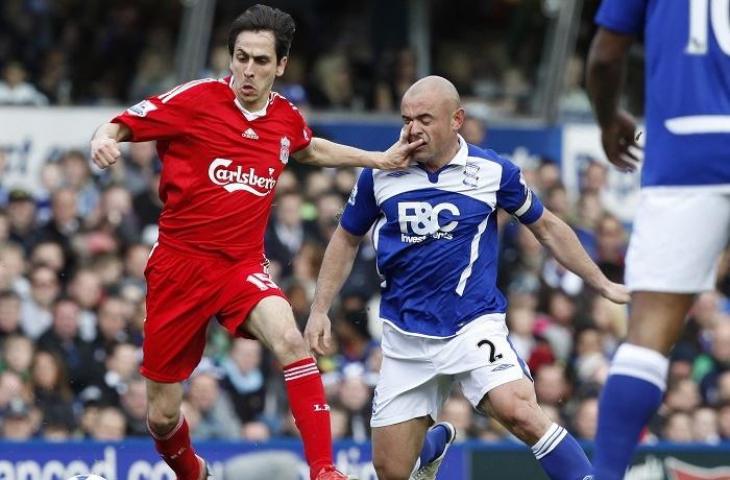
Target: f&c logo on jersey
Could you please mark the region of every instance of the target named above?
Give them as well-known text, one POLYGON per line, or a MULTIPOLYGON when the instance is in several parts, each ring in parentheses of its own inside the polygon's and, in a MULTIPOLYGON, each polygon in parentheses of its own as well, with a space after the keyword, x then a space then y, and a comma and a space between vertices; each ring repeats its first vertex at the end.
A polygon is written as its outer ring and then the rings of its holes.
POLYGON ((265 196, 273 190, 277 182, 272 176, 273 170, 269 168, 269 176, 267 177, 257 175, 253 167, 244 172, 243 167, 239 165, 235 169, 229 168, 233 162, 232 160, 221 158, 216 158, 209 167, 208 171, 208 175, 211 181, 215 184, 223 187, 226 191, 231 192, 242 190, 261 197, 265 196))
POLYGON ((453 239, 452 231, 457 227, 458 221, 454 220, 446 221, 438 217, 443 213, 448 213, 453 217, 460 216, 460 211, 456 205, 447 202, 438 204, 434 206, 426 202, 398 202, 398 217, 401 233, 401 241, 408 243, 420 243, 429 236, 438 239, 442 238, 449 240, 453 239))

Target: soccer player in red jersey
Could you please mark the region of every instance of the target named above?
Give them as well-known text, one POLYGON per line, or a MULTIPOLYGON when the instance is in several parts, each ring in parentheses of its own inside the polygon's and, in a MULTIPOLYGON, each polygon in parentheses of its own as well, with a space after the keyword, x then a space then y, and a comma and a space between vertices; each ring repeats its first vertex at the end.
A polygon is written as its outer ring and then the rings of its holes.
POLYGON ((91 142, 92 160, 103 169, 116 163, 120 156, 118 142, 156 140, 163 167, 159 190, 164 206, 159 222, 159 241, 151 253, 145 273, 148 287, 141 373, 147 378, 148 426, 158 451, 180 480, 199 480, 209 475, 205 462, 194 453, 185 419, 180 412, 183 390, 180 382, 187 379, 200 360, 205 344, 205 333, 209 318, 213 316, 233 335, 255 337, 272 351, 283 367, 291 409, 302 437, 312 480, 334 480, 348 478, 333 467, 329 412, 318 368, 296 324, 289 304, 264 267, 264 235, 277 181, 290 156, 303 163, 322 166, 363 166, 383 169, 407 166, 409 154, 423 142, 407 143, 407 132, 386 152, 368 152, 313 137, 298 110, 283 97, 271 91, 274 79, 284 73, 295 26, 290 14, 259 4, 246 11, 232 23, 228 39, 232 74, 229 78, 195 80, 135 105, 97 130, 91 142))

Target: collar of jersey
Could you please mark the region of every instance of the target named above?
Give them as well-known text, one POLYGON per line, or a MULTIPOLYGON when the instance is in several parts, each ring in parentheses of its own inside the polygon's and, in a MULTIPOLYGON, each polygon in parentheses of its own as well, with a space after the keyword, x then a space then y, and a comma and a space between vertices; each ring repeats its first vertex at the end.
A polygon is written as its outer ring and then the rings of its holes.
POLYGON ((266 116, 268 107, 271 103, 273 97, 270 93, 269 99, 262 109, 252 112, 245 109, 234 94, 234 102, 237 107, 248 121, 252 121, 259 118, 266 116))
POLYGON ((268 107, 272 103, 273 97, 273 92, 270 92, 268 101, 263 108, 257 111, 251 112, 244 108, 238 99, 233 90, 233 75, 227 77, 228 84, 231 89, 231 91, 234 95, 234 103, 248 121, 252 121, 258 118, 266 116, 268 107))
POLYGON ((468 155, 468 145, 461 135, 457 134, 458 139, 460 146, 460 148, 456 155, 451 160, 448 165, 465 166, 467 161, 468 155))

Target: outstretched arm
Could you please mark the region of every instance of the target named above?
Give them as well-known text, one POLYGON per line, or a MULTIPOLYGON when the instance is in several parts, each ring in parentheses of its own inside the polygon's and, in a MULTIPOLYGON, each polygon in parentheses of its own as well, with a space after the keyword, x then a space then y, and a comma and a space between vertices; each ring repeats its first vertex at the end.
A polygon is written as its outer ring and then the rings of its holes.
POLYGON ((582 246, 572 228, 546 208, 541 217, 533 223, 527 226, 537 238, 563 266, 579 276, 603 296, 616 303, 627 303, 630 299, 629 293, 624 285, 612 282, 606 277, 592 260, 582 246))
POLYGON ((638 160, 631 148, 637 148, 635 132, 637 124, 631 115, 619 108, 626 71, 626 65, 629 49, 633 41, 633 36, 613 32, 604 28, 599 28, 589 51, 586 80, 587 88, 597 120, 601 128, 603 147, 609 161, 623 171, 634 171, 638 160))
POLYGON ((395 169, 408 167, 411 152, 425 142, 421 139, 409 143, 410 125, 400 131, 401 133, 399 140, 395 143, 385 152, 372 152, 336 143, 320 138, 313 138, 308 147, 295 153, 293 158, 302 163, 324 167, 333 167, 352 166, 379 169, 395 169))
POLYGON ((121 155, 118 145, 119 142, 128 141, 131 137, 131 131, 126 125, 119 123, 104 123, 96 131, 91 141, 91 157, 94 163, 99 167, 103 169, 108 167, 116 163, 121 155))
POLYGON ((335 297, 349 275, 361 241, 363 237, 350 234, 340 226, 337 227, 327 247, 317 281, 316 289, 311 311, 305 330, 305 336, 311 349, 319 354, 326 354, 330 348, 331 334, 331 324, 328 313, 335 297))

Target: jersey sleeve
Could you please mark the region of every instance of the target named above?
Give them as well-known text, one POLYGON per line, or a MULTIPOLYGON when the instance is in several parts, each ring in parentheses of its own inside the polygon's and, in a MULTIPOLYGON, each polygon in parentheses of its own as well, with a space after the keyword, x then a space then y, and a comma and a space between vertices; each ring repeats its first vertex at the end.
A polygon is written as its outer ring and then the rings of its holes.
POLYGON ((497 205, 509 213, 515 216, 522 224, 530 224, 539 219, 542 215, 544 208, 538 197, 526 184, 519 168, 511 162, 504 160, 502 174, 499 191, 497 193, 497 205))
POLYGON ((312 137, 312 132, 298 109, 292 106, 294 110, 294 115, 296 119, 295 124, 295 130, 293 133, 293 139, 291 151, 293 153, 306 148, 311 143, 312 137))
POLYGON ((365 234, 380 215, 380 210, 375 200, 373 184, 373 173, 371 169, 364 169, 361 173, 356 184, 351 193, 340 221, 340 225, 347 231, 352 234, 357 236, 361 236, 365 234))
POLYGON ((132 131, 132 141, 143 141, 163 139, 168 139, 187 134, 195 113, 194 105, 199 98, 202 91, 198 87, 201 81, 194 81, 177 87, 161 95, 148 98, 129 108, 124 112, 113 119, 112 122, 126 125, 132 131))
POLYGON ((603 0, 597 13, 595 19, 597 24, 609 30, 625 34, 638 34, 643 31, 648 0, 603 0))

